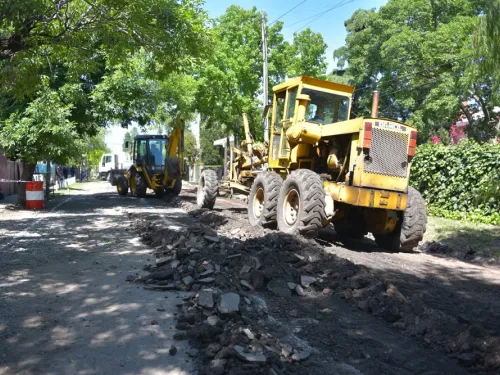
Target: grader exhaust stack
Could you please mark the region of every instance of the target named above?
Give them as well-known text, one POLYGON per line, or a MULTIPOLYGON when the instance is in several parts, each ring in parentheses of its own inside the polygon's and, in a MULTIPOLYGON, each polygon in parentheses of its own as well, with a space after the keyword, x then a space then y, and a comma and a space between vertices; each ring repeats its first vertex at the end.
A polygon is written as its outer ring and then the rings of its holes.
POLYGON ((374 90, 376 91, 373 91, 372 105, 371 117, 373 118, 377 118, 378 116, 379 97, 380 92, 378 90, 374 90))

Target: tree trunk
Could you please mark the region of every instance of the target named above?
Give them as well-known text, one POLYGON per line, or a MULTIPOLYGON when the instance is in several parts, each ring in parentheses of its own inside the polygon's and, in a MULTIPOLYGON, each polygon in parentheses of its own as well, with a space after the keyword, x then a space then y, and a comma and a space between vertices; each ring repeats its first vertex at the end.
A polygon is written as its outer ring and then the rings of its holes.
MULTIPOLYGON (((21 181, 32 181, 33 175, 36 165, 31 163, 26 162, 21 160, 18 164, 20 167, 20 173, 19 173, 21 181)), ((17 205, 21 206, 25 206, 26 202, 26 182, 20 182, 18 188, 18 194, 17 205)))

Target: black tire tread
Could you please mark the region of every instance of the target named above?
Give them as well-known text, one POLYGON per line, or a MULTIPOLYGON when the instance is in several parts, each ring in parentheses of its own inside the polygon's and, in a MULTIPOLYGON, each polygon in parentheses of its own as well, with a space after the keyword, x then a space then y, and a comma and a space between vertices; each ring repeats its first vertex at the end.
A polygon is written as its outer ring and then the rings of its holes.
POLYGON ((418 191, 412 187, 409 187, 408 192, 408 201, 407 206, 404 212, 403 219, 401 224, 400 243, 400 251, 411 251, 418 246, 419 243, 423 238, 426 228, 427 220, 425 203, 422 197, 418 191))
MULTIPOLYGON (((294 171, 287 176, 285 183, 293 179, 299 189, 299 194, 302 196, 301 201, 302 208, 299 213, 298 224, 291 228, 289 227, 285 230, 284 226, 280 224, 283 215, 278 216, 278 225, 282 231, 295 234, 301 234, 306 237, 313 238, 317 236, 320 229, 323 228, 323 224, 326 220, 326 214, 325 209, 326 205, 325 198, 325 193, 321 179, 319 175, 311 170, 304 169, 300 169, 294 171)), ((278 211, 279 212, 286 193, 282 188, 280 192, 278 211)))
POLYGON ((283 180, 276 172, 266 171, 259 174, 255 179, 252 186, 248 200, 248 212, 250 224, 258 226, 268 226, 276 224, 278 199, 283 180), (256 193, 259 186, 262 186, 264 193, 264 210, 260 220, 253 220, 251 215, 253 215, 253 197, 256 193))
POLYGON ((171 192, 177 196, 179 195, 182 189, 182 181, 183 180, 179 179, 177 180, 176 180, 171 190, 171 192))
POLYGON ((199 207, 202 208, 213 209, 215 204, 218 193, 218 187, 217 176, 216 172, 210 169, 206 169, 201 173, 200 180, 200 185, 203 180, 204 182, 204 187, 199 186, 198 191, 198 197, 197 202, 199 207))
POLYGON ((147 187, 146 182, 143 175, 139 173, 135 175, 135 184, 136 182, 135 196, 139 197, 141 198, 146 196, 147 187))
POLYGON ((377 244, 382 247, 394 251, 410 252, 417 247, 419 243, 423 238, 426 228, 427 220, 425 203, 422 197, 418 191, 412 187, 408 187, 408 200, 406 209, 403 213, 401 223, 399 223, 393 233, 386 235, 374 235, 377 244))
POLYGON ((118 179, 116 186, 117 186, 117 190, 118 194, 124 196, 128 194, 129 186, 128 179, 124 176, 120 176, 118 179), (120 191, 119 187, 121 182, 125 188, 124 188, 120 191))

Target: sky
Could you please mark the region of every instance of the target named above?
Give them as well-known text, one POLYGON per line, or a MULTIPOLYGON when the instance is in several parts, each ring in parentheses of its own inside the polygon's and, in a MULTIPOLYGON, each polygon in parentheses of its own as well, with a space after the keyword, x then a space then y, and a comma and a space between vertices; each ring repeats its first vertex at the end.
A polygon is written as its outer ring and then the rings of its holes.
MULTIPOLYGON (((210 18, 216 18, 222 15, 230 5, 237 5, 249 10, 253 5, 259 10, 265 10, 267 14, 268 25, 296 6, 298 6, 279 20, 284 22, 282 32, 286 40, 293 42, 293 33, 309 26, 312 31, 321 33, 328 47, 326 54, 329 71, 334 68, 333 51, 345 44, 346 33, 344 21, 350 18, 357 9, 363 9, 378 8, 388 1, 386 0, 261 0, 205 0, 205 7, 210 18)), ((127 129, 123 129, 119 126, 112 126, 109 130, 105 140, 112 152, 121 152, 123 139, 127 129)), ((196 123, 191 126, 196 137, 200 131, 196 123)))

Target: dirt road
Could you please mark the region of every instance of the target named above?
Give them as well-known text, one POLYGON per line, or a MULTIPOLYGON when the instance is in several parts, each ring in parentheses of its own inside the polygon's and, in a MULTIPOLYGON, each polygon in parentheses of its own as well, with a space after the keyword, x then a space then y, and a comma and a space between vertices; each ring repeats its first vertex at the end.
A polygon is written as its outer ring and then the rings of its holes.
POLYGON ((235 200, 219 199, 213 212, 198 211, 194 206, 194 189, 185 189, 176 202, 118 196, 107 183, 91 183, 74 197, 55 199, 45 212, 5 211, 0 215, 0 374, 213 374, 451 374, 495 372, 499 369, 498 346, 499 329, 498 270, 433 257, 423 254, 390 254, 377 249, 371 240, 340 244, 332 231, 325 231, 319 240, 313 241, 285 236, 273 230, 257 230, 248 226, 245 203, 235 200), (185 254, 169 258, 179 269, 167 272, 172 281, 150 279, 145 288, 180 289, 185 292, 145 291, 139 280, 149 280, 143 266, 152 271, 156 262, 153 252, 185 254), (200 308, 198 291, 206 287, 219 305, 221 293, 232 292, 241 296, 240 313, 226 316, 217 313, 217 308, 200 308), (222 318, 217 325, 220 330, 207 337, 194 337, 198 324, 218 315, 222 318), (252 267, 266 277, 266 286, 254 287, 245 282, 244 270, 250 274, 252 267), (264 363, 249 361, 245 353, 236 354, 233 348, 240 345, 265 354, 264 363), (302 296, 288 290, 289 284, 301 282, 303 276, 315 278, 312 284, 304 288, 302 296), (303 358, 292 359, 285 349, 289 346, 303 354, 303 358), (191 250, 179 247, 181 237, 196 244, 191 250), (172 340, 180 332, 191 340, 172 340), (173 344, 178 348, 176 356, 168 354, 173 344), (203 280, 199 268, 213 276, 203 280), (138 279, 133 283, 124 281, 132 275, 138 279))
POLYGON ((177 342, 171 339, 175 329, 174 315, 182 293, 159 293, 145 290, 140 286, 124 282, 127 275, 140 271, 149 258, 150 249, 144 246, 129 229, 129 220, 124 211, 145 213, 153 220, 162 218, 164 225, 177 225, 186 215, 182 210, 166 208, 163 202, 153 199, 129 199, 118 196, 107 183, 89 183, 73 196, 57 198, 50 202, 47 209, 39 213, 21 211, 1 210, 0 222, 0 374, 189 374, 193 372, 192 361, 186 354, 187 342, 177 342), (174 357, 168 353, 173 344, 178 350, 174 357))

